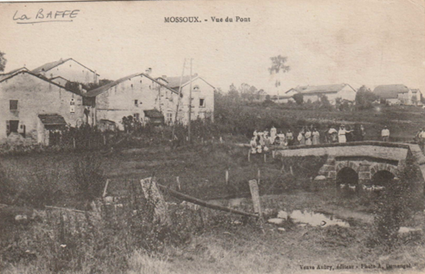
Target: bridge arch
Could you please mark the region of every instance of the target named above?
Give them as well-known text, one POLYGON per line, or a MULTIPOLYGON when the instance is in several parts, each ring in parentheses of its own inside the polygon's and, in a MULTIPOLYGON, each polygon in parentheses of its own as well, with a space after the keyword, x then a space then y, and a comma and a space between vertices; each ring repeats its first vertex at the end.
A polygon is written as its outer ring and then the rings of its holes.
POLYGON ((337 188, 343 188, 351 186, 355 186, 357 189, 357 187, 359 183, 359 179, 358 172, 356 172, 353 168, 349 167, 343 167, 337 172, 336 176, 336 180, 337 188))
POLYGON ((342 169, 346 168, 350 168, 356 172, 357 173, 358 173, 360 168, 359 164, 356 163, 351 161, 341 161, 336 163, 336 173, 338 174, 342 169))
POLYGON ((376 163, 370 167, 370 175, 372 179, 376 173, 383 171, 386 171, 392 174, 394 178, 396 175, 398 171, 398 167, 394 165, 386 163, 376 163))
POLYGON ((372 185, 381 186, 387 186, 388 183, 396 177, 393 173, 387 170, 380 170, 373 175, 371 179, 371 183, 372 185))

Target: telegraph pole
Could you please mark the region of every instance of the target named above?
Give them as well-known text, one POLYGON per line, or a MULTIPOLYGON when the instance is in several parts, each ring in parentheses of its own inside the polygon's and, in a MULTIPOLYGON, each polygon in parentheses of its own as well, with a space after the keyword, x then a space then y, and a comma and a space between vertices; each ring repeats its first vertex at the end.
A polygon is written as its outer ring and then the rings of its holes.
MULTIPOLYGON (((179 88, 176 111, 174 123, 173 122, 172 138, 174 138, 175 128, 176 123, 178 122, 178 118, 179 106, 181 97, 182 81, 184 74, 184 72, 186 64, 186 59, 185 57, 182 71, 182 75, 181 75, 179 88)), ((171 95, 172 97, 172 94, 171 95)))
POLYGON ((189 101, 189 106, 188 121, 188 141, 191 142, 191 122, 192 104, 192 61, 193 59, 191 57, 190 62, 190 84, 189 101))

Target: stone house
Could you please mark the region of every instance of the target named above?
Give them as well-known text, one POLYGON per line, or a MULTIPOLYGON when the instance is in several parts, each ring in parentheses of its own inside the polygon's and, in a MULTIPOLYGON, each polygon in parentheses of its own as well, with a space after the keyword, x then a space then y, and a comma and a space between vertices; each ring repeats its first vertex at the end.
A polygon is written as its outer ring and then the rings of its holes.
POLYGON ((0 140, 5 142, 10 135, 19 135, 28 143, 38 143, 50 145, 49 134, 60 129, 67 125, 75 126, 82 121, 83 113, 82 97, 80 95, 67 90, 63 87, 39 75, 37 75, 27 70, 22 69, 13 72, 0 75, 0 140))
POLYGON ((306 102, 310 101, 313 102, 320 101, 322 96, 326 96, 331 104, 334 105, 336 104, 336 99, 340 98, 344 101, 354 102, 356 95, 356 90, 349 85, 350 84, 344 84, 321 85, 309 86, 311 85, 303 86, 299 86, 295 88, 292 88, 284 93, 287 95, 292 94, 291 98, 295 93, 301 93, 303 96, 303 101, 306 102))
MULTIPOLYGON (((181 87, 181 94, 180 103, 176 100, 173 101, 174 104, 179 104, 178 121, 183 124, 187 124, 189 120, 189 108, 191 108, 191 120, 202 119, 207 119, 214 120, 214 96, 215 88, 203 78, 196 74, 191 77, 190 76, 178 77, 165 77, 157 78, 178 94, 181 87), (192 87, 191 99, 190 98, 190 87, 192 87)), ((171 112, 166 112, 166 123, 173 123, 175 119, 175 113, 178 105, 175 105, 171 112)))
POLYGON ((45 77, 63 86, 66 81, 78 82, 84 84, 94 83, 97 84, 99 76, 95 71, 85 66, 72 58, 62 59, 53 62, 47 63, 31 71, 33 74, 40 75, 45 77))
POLYGON ((139 73, 124 77, 95 89, 84 94, 84 104, 90 108, 90 119, 96 122, 108 120, 114 122, 119 129, 123 130, 122 117, 133 116, 134 119, 142 123, 146 123, 149 119, 158 121, 158 113, 171 113, 175 108, 175 103, 177 100, 177 95, 174 90, 169 88, 158 80, 154 79, 147 74, 143 73, 139 73), (149 117, 150 114, 155 115, 155 117, 149 117))

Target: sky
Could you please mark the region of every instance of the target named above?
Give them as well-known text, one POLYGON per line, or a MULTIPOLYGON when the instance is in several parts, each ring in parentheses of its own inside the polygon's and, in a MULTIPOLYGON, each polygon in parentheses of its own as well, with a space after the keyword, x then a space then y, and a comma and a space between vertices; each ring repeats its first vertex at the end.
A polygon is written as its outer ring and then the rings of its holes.
MULTIPOLYGON (((112 80, 152 68, 152 76, 181 76, 184 59, 192 58, 192 72, 197 73, 214 86, 226 91, 233 82, 237 87, 244 83, 263 89, 270 94, 282 93, 294 86, 347 83, 356 89, 363 85, 373 88, 381 84, 403 84, 411 88, 420 88, 425 94, 425 0, 285 0, 245 1, 234 1, 84 2, 38 3, 0 3, 0 51, 5 52, 7 61, 5 72, 24 66, 33 69, 45 63, 71 57, 99 73, 100 77, 112 80), (48 20, 34 19, 41 8, 45 17, 49 11, 79 10, 74 18, 64 17, 59 20, 69 19, 73 22, 50 22, 27 24, 17 23, 48 20), (270 75, 268 69, 271 64, 270 57, 277 55, 287 56, 290 69, 286 74, 270 75), (164 23, 164 17, 199 17, 201 23, 164 23), (234 22, 212 22, 212 16, 219 18, 232 18, 234 22), (249 18, 249 22, 235 22, 235 17, 249 18), (19 20, 24 14, 32 19, 19 20), (275 85, 277 79, 282 85, 277 89, 275 85)), ((186 76, 190 73, 190 66, 188 61, 183 71, 186 76)))

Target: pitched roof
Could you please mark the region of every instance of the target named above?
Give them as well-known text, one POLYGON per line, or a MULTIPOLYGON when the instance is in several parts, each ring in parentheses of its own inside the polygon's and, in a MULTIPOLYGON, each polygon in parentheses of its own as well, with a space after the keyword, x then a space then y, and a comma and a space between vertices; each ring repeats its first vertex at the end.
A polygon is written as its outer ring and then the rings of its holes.
POLYGON ((25 67, 22 67, 8 72, 6 73, 1 73, 0 76, 0 81, 1 81, 6 78, 7 78, 12 75, 18 72, 24 71, 28 71, 29 70, 25 67))
POLYGON ((292 90, 294 90, 300 93, 305 94, 329 93, 336 93, 348 85, 354 91, 355 91, 350 85, 342 83, 342 84, 321 85, 317 85, 311 86, 310 85, 304 86, 298 86, 287 91, 286 93, 287 93, 292 90))
POLYGON ((72 60, 82 66, 94 73, 95 73, 98 75, 96 72, 80 63, 72 58, 69 58, 64 60, 62 59, 61 59, 57 61, 50 62, 38 67, 31 71, 35 74, 39 74, 44 71, 45 72, 46 72, 62 64, 71 60, 72 60))
POLYGON ((380 85, 375 88, 373 92, 377 95, 383 99, 393 99, 397 98, 399 93, 404 93, 409 91, 409 89, 407 86, 400 84, 395 84, 391 85, 380 85))
MULTIPOLYGON (((179 77, 168 77, 164 79, 168 82, 168 87, 173 89, 181 87, 180 86, 180 82, 182 86, 186 83, 190 81, 191 78, 190 75, 185 75, 187 76, 179 77)), ((193 76, 192 74, 192 79, 194 79, 199 75, 195 74, 193 76)))
POLYGON ((66 125, 66 121, 65 120, 61 115, 57 114, 39 114, 38 116, 42 123, 47 126, 51 126, 66 125))
POLYGON ((40 75, 33 74, 32 72, 25 70, 20 70, 16 72, 11 74, 0 75, 0 83, 16 76, 22 73, 26 73, 26 74, 30 75, 47 82, 51 84, 55 85, 66 90, 66 91, 71 92, 78 95, 82 95, 81 94, 66 88, 40 75))
POLYGON ((151 118, 164 118, 163 112, 162 114, 159 110, 155 109, 150 109, 152 110, 144 110, 144 113, 146 117, 151 118))
POLYGON ((84 94, 85 97, 94 97, 117 85, 125 81, 138 76, 143 76, 151 80, 168 89, 174 92, 176 92, 167 86, 150 77, 150 76, 144 73, 138 73, 127 76, 123 77, 115 81, 109 83, 97 88, 90 91, 84 94))

